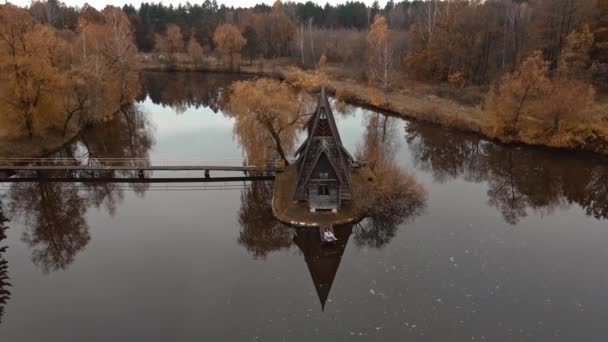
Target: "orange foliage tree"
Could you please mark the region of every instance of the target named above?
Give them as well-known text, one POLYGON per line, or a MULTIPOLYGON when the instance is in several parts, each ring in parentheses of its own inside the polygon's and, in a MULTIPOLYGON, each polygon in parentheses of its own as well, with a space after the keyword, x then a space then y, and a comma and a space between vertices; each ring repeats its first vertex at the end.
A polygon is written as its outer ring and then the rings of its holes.
POLYGON ((386 20, 383 16, 376 16, 367 37, 369 56, 369 79, 379 85, 383 91, 387 92, 392 84, 393 76, 393 50, 390 44, 390 39, 391 31, 388 27, 386 20))
POLYGON ((194 36, 194 34, 191 34, 191 36, 188 42, 187 47, 187 52, 193 63, 197 64, 202 62, 204 54, 204 53, 203 49, 194 36))
POLYGON ((164 34, 161 35, 157 34, 155 36, 155 49, 160 52, 168 54, 171 59, 175 59, 175 54, 182 52, 184 48, 184 44, 183 37, 181 30, 178 25, 172 24, 168 24, 164 34))
POLYGON ((234 59, 235 55, 239 55, 241 50, 246 43, 246 41, 237 27, 231 24, 224 24, 217 27, 215 32, 213 38, 214 43, 218 46, 218 48, 224 56, 229 58, 230 62, 230 69, 232 69, 234 64, 234 59))
POLYGON ((63 134, 73 125, 73 118, 78 117, 78 124, 83 125, 91 121, 101 119, 115 112, 123 105, 131 102, 139 90, 137 60, 137 51, 133 42, 132 29, 129 20, 120 9, 109 6, 100 13, 89 7, 83 10, 78 33, 59 31, 48 25, 35 24, 28 11, 11 5, 0 5, 0 116, 2 124, 11 127, 17 132, 23 130, 29 137, 53 127, 63 128, 63 134))
POLYGON ((263 165, 266 160, 271 159, 274 153, 278 154, 280 158, 286 161, 288 154, 293 151, 297 130, 303 126, 306 115, 301 114, 298 105, 302 100, 299 94, 283 82, 271 79, 259 79, 248 81, 241 81, 234 83, 231 87, 228 109, 234 115, 236 120, 234 130, 243 149, 249 163, 256 165, 263 165))
POLYGON ((517 134, 520 128, 519 125, 523 118, 537 116, 537 113, 543 110, 540 100, 544 98, 549 92, 551 84, 548 75, 549 64, 544 60, 540 51, 536 51, 522 63, 518 70, 504 76, 498 89, 491 91, 486 102, 487 108, 491 110, 496 116, 496 128, 502 130, 501 134, 508 136, 513 136, 517 134))
MULTIPOLYGON (((495 126, 499 137, 511 138, 516 137, 531 142, 536 141, 541 138, 550 139, 561 139, 564 132, 562 124, 566 123, 582 127, 596 117, 598 109, 595 103, 595 90, 590 84, 579 79, 567 77, 572 74, 571 69, 580 66, 570 53, 563 53, 560 69, 561 74, 551 80, 549 76, 549 62, 544 60, 540 51, 536 51, 522 63, 520 67, 512 73, 505 75, 498 89, 491 91, 486 101, 487 108, 496 118, 495 126)), ((573 38, 568 45, 574 42, 573 38)))

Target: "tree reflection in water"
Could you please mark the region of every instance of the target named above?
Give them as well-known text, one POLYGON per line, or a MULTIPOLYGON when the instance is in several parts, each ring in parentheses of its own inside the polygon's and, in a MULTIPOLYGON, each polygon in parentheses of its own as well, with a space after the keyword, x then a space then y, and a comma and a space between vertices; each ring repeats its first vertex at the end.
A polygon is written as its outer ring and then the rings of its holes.
POLYGON ((389 243, 395 235, 400 225, 411 222, 422 213, 426 205, 427 194, 424 188, 418 183, 414 177, 407 173, 394 161, 396 152, 399 146, 399 141, 396 122, 396 118, 375 113, 368 118, 362 143, 357 150, 357 159, 366 161, 375 175, 375 180, 363 186, 355 196, 363 210, 368 213, 368 217, 356 225, 354 231, 354 239, 357 245, 376 248, 380 248, 389 243))
POLYGON ((89 227, 84 217, 88 205, 79 194, 77 183, 65 183, 38 182, 34 183, 14 183, 8 194, 10 200, 8 204, 8 212, 13 217, 19 217, 23 220, 27 227, 21 239, 32 249, 32 261, 46 273, 65 268, 72 263, 76 254, 85 247, 90 239, 89 232, 89 227))
POLYGON ((541 149, 524 148, 501 145, 482 140, 474 135, 438 129, 433 126, 412 122, 407 125, 407 140, 417 166, 431 173, 436 181, 442 182, 460 177, 468 181, 479 182, 483 181, 488 183, 488 204, 500 212, 507 223, 515 225, 523 218, 527 216, 529 210, 548 214, 558 208, 566 208, 575 203, 585 210, 586 214, 599 219, 608 219, 608 164, 596 156, 541 149))
MULTIPOLYGON (((136 165, 150 165, 149 152, 154 143, 154 137, 150 123, 146 116, 136 104, 122 109, 120 113, 111 121, 84 132, 80 137, 78 144, 78 152, 71 156, 83 164, 90 165, 99 165, 101 158, 113 158, 122 159, 121 164, 136 165)), ((86 183, 97 207, 105 201, 106 208, 113 214, 116 207, 116 200, 122 200, 122 192, 116 191, 116 184, 100 183, 86 183), (112 193, 118 192, 118 198, 112 197, 112 193)), ((137 170, 104 170, 102 171, 83 171, 81 174, 92 177, 138 177, 137 170)), ((131 183, 130 188, 141 197, 149 187, 149 183, 131 183)))
POLYGON ((183 72, 170 73, 162 72, 144 72, 142 75, 142 84, 144 88, 141 97, 137 100, 142 101, 147 96, 151 99, 153 103, 171 107, 179 114, 183 113, 187 108, 192 107, 197 109, 201 107, 207 107, 217 113, 223 106, 226 101, 227 89, 234 81, 247 79, 241 75, 222 74, 212 75, 201 73, 183 72))
POLYGON ((5 216, 3 210, 2 202, 0 200, 0 325, 2 322, 2 318, 4 314, 6 304, 10 298, 10 292, 8 288, 11 286, 9 282, 8 269, 8 261, 4 258, 4 254, 8 247, 3 245, 4 240, 7 238, 6 233, 7 228, 6 223, 8 220, 5 216))
POLYGON ((253 181, 250 186, 241 191, 241 207, 239 213, 239 222, 241 226, 238 242, 241 245, 256 259, 265 259, 269 253, 291 247, 293 230, 275 219, 273 214, 272 207, 273 182, 257 181, 253 181))
MULTIPOLYGON (((8 192, 7 213, 13 218, 20 218, 27 226, 22 238, 32 251, 32 261, 46 273, 65 269, 73 262, 75 257, 90 241, 89 227, 85 218, 85 213, 89 207, 105 207, 111 215, 115 214, 117 203, 122 202, 124 189, 115 183, 101 182, 87 182, 83 183, 69 182, 60 183, 56 182, 41 181, 29 183, 13 183, 8 192)), ((64 147, 50 157, 68 159, 86 165, 101 164, 100 158, 118 158, 123 159, 136 158, 139 164, 149 165, 149 151, 153 143, 150 126, 143 113, 135 105, 124 109, 112 120, 84 131, 77 141, 64 147)), ((41 178, 67 178, 74 176, 95 178, 120 176, 137 177, 133 171, 58 171, 21 172, 21 176, 41 178)), ((134 183, 128 186, 137 194, 142 197, 149 186, 145 183, 134 183)))

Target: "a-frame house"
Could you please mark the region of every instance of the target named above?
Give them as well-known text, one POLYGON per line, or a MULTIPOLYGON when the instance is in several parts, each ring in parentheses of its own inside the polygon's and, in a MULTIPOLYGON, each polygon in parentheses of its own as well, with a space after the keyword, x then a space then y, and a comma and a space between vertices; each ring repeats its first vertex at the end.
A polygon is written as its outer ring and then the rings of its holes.
POLYGON ((343 146, 329 102, 324 88, 322 88, 317 108, 307 124, 308 137, 296 152, 297 160, 296 164, 298 173, 295 200, 307 202, 310 211, 323 210, 337 211, 344 201, 350 201, 352 197, 351 164, 355 161, 343 146))

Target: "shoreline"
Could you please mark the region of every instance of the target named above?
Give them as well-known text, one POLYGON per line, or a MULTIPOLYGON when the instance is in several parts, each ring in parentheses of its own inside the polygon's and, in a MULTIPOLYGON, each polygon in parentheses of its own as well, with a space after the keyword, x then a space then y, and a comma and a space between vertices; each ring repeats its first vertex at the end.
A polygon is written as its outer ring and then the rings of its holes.
MULTIPOLYGON (((494 127, 488 122, 486 113, 482 109, 480 105, 475 106, 462 104, 454 100, 420 92, 414 89, 405 88, 392 91, 386 94, 381 104, 371 98, 379 96, 379 90, 370 87, 354 80, 345 79, 341 80, 328 77, 325 87, 328 93, 345 103, 380 112, 384 114, 411 120, 433 124, 445 128, 477 135, 489 141, 507 146, 522 146, 572 152, 582 152, 608 156, 608 140, 597 137, 602 131, 594 131, 595 139, 583 142, 573 146, 551 140, 531 141, 519 138, 512 138, 506 139, 493 133, 494 127)), ((156 72, 191 72, 237 74, 274 78, 284 81, 295 87, 302 88, 312 92, 318 91, 319 84, 302 82, 303 77, 314 77, 313 73, 302 70, 294 66, 283 66, 274 64, 254 66, 243 65, 237 70, 231 70, 218 66, 172 66, 168 67, 143 65, 141 71, 156 72)))
MULTIPOLYGON (((515 139, 505 140, 492 134, 493 128, 483 119, 484 113, 480 107, 461 104, 453 100, 432 95, 426 95, 405 89, 390 92, 385 95, 385 101, 379 104, 373 102, 374 90, 354 80, 342 80, 330 79, 325 83, 328 93, 346 103, 400 118, 437 125, 439 127, 476 135, 486 140, 506 146, 541 148, 572 153, 587 153, 608 157, 608 140, 600 138, 574 146, 561 145, 545 141, 534 142, 515 139)), ((318 91, 319 84, 302 84, 301 77, 312 77, 313 73, 301 70, 292 66, 287 67, 274 64, 242 65, 237 71, 215 66, 174 66, 142 65, 140 72, 194 72, 244 75, 275 78, 311 92, 318 91)), ((25 137, 15 138, 1 137, 0 158, 35 158, 50 154, 77 138, 82 130, 76 130, 63 137, 57 134, 45 136, 36 136, 31 140, 25 137)))

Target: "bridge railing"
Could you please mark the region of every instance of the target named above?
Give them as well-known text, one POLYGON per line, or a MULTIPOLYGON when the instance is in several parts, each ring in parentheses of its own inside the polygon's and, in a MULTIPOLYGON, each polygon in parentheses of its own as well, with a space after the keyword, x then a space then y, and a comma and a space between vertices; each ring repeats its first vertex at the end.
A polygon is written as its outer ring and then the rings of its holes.
POLYGON ((191 158, 169 159, 129 158, 0 158, 0 167, 7 166, 51 166, 55 167, 86 166, 115 167, 149 167, 153 166, 157 167, 186 166, 217 166, 215 167, 226 166, 260 168, 271 170, 281 169, 284 165, 284 161, 277 159, 269 160, 260 165, 249 165, 241 158, 191 158))

